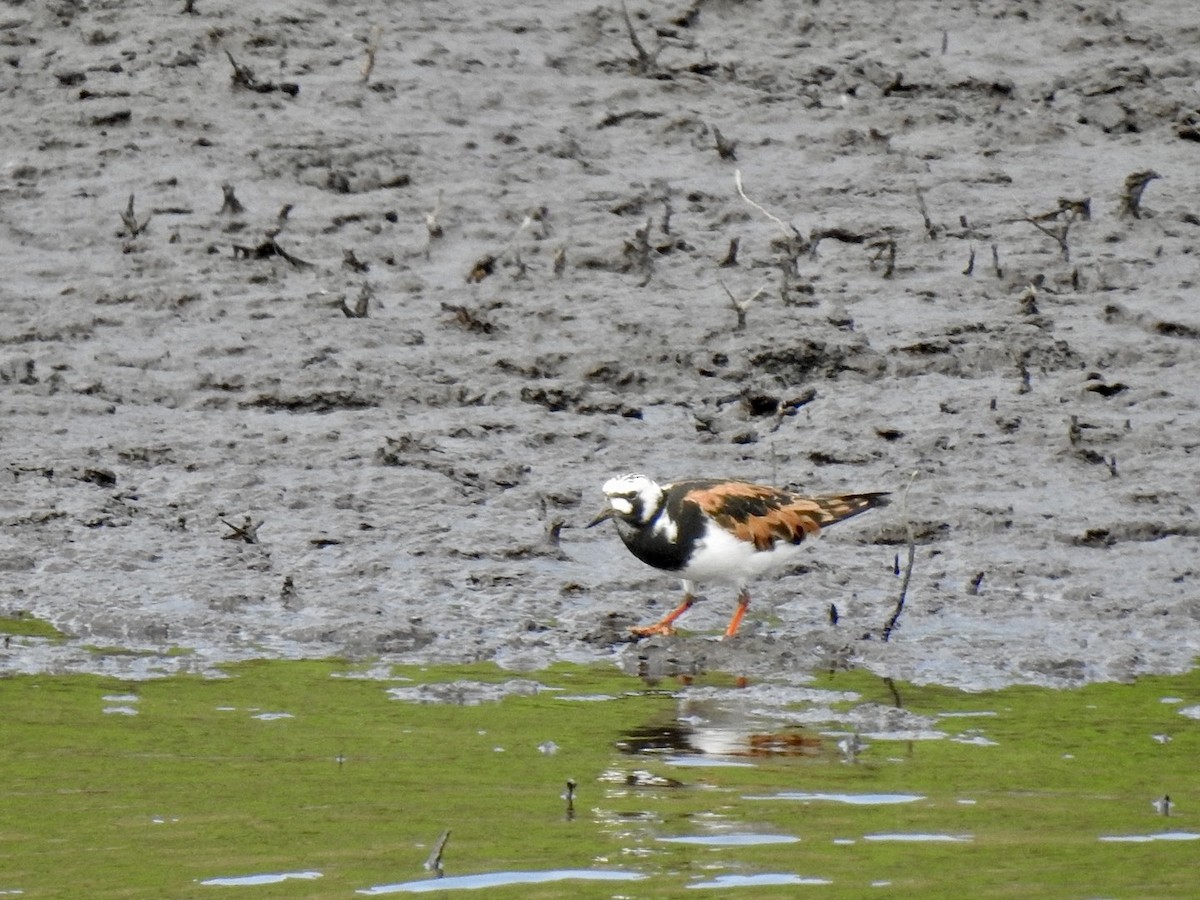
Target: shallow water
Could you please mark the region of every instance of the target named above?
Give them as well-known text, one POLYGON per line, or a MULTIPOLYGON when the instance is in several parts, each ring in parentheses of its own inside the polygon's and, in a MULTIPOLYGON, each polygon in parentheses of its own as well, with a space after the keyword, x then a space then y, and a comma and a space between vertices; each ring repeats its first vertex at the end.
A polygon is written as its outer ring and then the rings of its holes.
POLYGON ((647 877, 641 873, 610 870, 547 870, 541 871, 500 872, 422 880, 376 886, 358 890, 357 894, 376 895, 396 893, 421 893, 457 890, 475 890, 520 885, 542 884, 563 881, 638 881, 647 877))
POLYGON ((1026 688, 979 694, 886 682, 861 671, 816 675, 801 684, 740 683, 717 673, 684 685, 646 687, 612 669, 563 667, 520 679, 492 667, 405 668, 329 663, 259 663, 228 668, 217 679, 183 678, 137 683, 74 676, 9 678, 0 697, 7 735, 0 756, 8 777, 2 797, 14 813, 11 861, 0 890, 53 893, 87 882, 96 896, 137 891, 137 880, 209 891, 320 879, 323 892, 368 894, 520 888, 530 897, 555 896, 612 897, 612 880, 639 881, 655 897, 696 889, 752 889, 757 897, 781 896, 801 885, 821 886, 823 896, 851 898, 878 884, 908 896, 943 894, 969 878, 978 897, 1007 896, 1015 886, 1038 897, 1125 895, 1175 897, 1190 884, 1196 833, 1187 823, 1200 803, 1193 777, 1200 723, 1180 712, 1200 704, 1198 673, 1065 692, 1026 688), (446 830, 441 879, 422 870, 435 837, 446 830), (705 753, 694 735, 724 734, 717 755, 705 753), (104 712, 117 701, 139 710, 134 718, 104 712), (86 856, 60 849, 51 837, 68 837, 86 856), (609 699, 562 704, 563 695, 609 699), (399 679, 415 690, 393 691, 399 679))

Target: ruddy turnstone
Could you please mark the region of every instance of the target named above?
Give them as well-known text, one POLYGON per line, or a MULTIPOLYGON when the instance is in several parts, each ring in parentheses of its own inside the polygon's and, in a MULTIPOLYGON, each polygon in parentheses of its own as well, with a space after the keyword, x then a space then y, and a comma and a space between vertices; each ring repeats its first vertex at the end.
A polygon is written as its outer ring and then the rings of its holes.
POLYGON ((685 596, 680 604, 656 624, 633 629, 637 636, 673 634, 673 623, 695 603, 696 582, 709 581, 734 584, 739 590, 737 607, 724 635, 729 638, 737 632, 751 599, 746 585, 754 578, 782 571, 797 564, 804 540, 817 537, 822 528, 888 503, 887 492, 808 496, 787 490, 735 480, 688 480, 660 485, 645 475, 633 473, 610 478, 602 487, 608 503, 588 528, 612 518, 625 545, 637 558, 654 567, 679 574, 685 596))

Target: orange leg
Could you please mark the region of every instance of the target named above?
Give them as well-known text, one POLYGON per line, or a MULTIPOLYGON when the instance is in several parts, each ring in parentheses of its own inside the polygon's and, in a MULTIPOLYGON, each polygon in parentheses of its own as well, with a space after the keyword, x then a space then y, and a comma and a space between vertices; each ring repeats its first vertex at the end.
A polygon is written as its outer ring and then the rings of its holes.
POLYGON ((727 628, 724 637, 727 638, 733 637, 737 632, 744 617, 750 602, 750 596, 747 590, 743 588, 738 597, 738 604, 727 628))
POLYGON ((673 622, 686 612, 695 602, 694 596, 688 592, 680 604, 660 621, 649 626, 631 628, 632 633, 640 637, 655 635, 669 636, 675 632, 673 622))

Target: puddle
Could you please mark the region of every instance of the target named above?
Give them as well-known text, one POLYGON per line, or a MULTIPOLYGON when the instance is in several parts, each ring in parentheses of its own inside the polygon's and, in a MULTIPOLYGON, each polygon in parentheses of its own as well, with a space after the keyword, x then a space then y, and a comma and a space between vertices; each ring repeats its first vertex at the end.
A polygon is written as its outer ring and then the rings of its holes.
POLYGON ((661 837, 656 839, 660 842, 709 846, 745 846, 792 843, 799 842, 799 838, 790 835, 745 833, 732 833, 719 835, 701 836, 661 837))
POLYGON ((105 706, 102 711, 106 715, 138 716, 139 712, 137 708, 131 705, 140 702, 140 697, 136 694, 128 693, 120 694, 106 694, 101 698, 105 703, 114 705, 105 706))
POLYGON ((322 877, 322 873, 314 871, 304 871, 302 872, 272 873, 229 877, 220 877, 204 880, 199 883, 205 886, 250 886, 276 884, 292 879, 301 880, 313 880, 322 877))
POLYGON ((998 746, 998 743, 981 735, 961 735, 950 739, 955 743, 971 746, 991 747, 998 746))
POLYGON ((827 885, 832 884, 831 880, 815 877, 807 877, 784 873, 765 873, 757 875, 727 875, 719 876, 712 881, 694 883, 686 886, 690 889, 715 889, 737 887, 766 886, 819 885, 827 885))
POLYGON ((460 706, 475 706, 499 702, 511 696, 532 697, 546 689, 537 682, 525 679, 511 679, 501 683, 483 682, 461 679, 450 682, 435 682, 409 687, 396 687, 388 689, 387 693, 392 699, 404 702, 423 704, 440 704, 460 706))
POLYGON ((933 833, 879 833, 864 835, 864 840, 882 842, 922 842, 945 843, 968 843, 973 841, 973 835, 956 835, 933 833))
POLYGON ((662 761, 668 765, 683 767, 720 767, 753 768, 755 763, 720 757, 696 756, 680 756, 667 758, 662 761))
POLYGON ((828 801, 854 805, 887 805, 908 803, 925 799, 924 795, 913 794, 869 793, 833 793, 785 791, 767 795, 745 795, 743 800, 786 800, 806 802, 815 801, 828 801))
POLYGON ((1185 832, 1165 832, 1156 834, 1140 835, 1103 836, 1098 839, 1102 842, 1141 843, 1156 841, 1188 841, 1200 839, 1200 834, 1185 832))
POLYGON ((523 884, 537 884, 568 880, 607 881, 637 881, 648 877, 640 873, 615 870, 564 869, 562 870, 501 872, 439 878, 375 886, 357 890, 356 894, 373 895, 396 893, 419 893, 460 889, 471 890, 523 884))
POLYGON ((617 697, 607 694, 563 694, 554 699, 566 702, 598 702, 614 700, 617 697))

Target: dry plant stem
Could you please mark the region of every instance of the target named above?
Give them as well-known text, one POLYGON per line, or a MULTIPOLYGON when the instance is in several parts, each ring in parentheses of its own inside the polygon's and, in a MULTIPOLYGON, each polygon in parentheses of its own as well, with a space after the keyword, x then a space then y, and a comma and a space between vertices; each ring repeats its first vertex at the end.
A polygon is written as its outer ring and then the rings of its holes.
POLYGON ((442 877, 444 870, 442 859, 450 834, 450 829, 445 829, 436 841, 430 854, 423 866, 426 871, 431 871, 436 872, 439 878, 442 877))
POLYGON ((241 540, 248 544, 258 544, 257 532, 266 520, 259 520, 256 524, 248 514, 244 519, 241 526, 235 525, 223 518, 219 520, 233 531, 224 536, 225 540, 241 540))
POLYGON ((351 318, 367 318, 369 314, 369 306, 373 291, 368 283, 364 283, 355 304, 353 310, 347 305, 343 297, 340 301, 340 308, 346 317, 351 318))
POLYGON ((223 194, 223 202, 218 214, 239 214, 244 212, 245 208, 235 195, 233 184, 225 183, 221 185, 223 194))
POLYGON ((382 27, 377 25, 372 27, 369 41, 366 50, 366 58, 362 69, 361 78, 361 82, 365 84, 369 82, 375 66, 377 54, 382 33, 382 27))
POLYGON ((916 194, 919 210, 923 220, 925 230, 930 239, 937 239, 937 228, 932 222, 929 215, 923 193, 918 189, 916 194))
POLYGON ((263 259, 278 256, 297 268, 303 269, 313 267, 312 263, 294 256, 283 250, 275 239, 277 231, 268 236, 267 240, 255 247, 250 247, 236 244, 232 245, 234 257, 246 259, 263 259))
POLYGON ((427 230, 431 239, 440 238, 444 235, 444 231, 438 219, 443 200, 443 191, 439 189, 434 209, 426 215, 426 224, 427 230))
POLYGON ((1140 206, 1141 199, 1145 189, 1151 181, 1163 177, 1151 170, 1131 173, 1125 180, 1124 187, 1125 188, 1120 209, 1120 215, 1138 219, 1142 217, 1140 206))
POLYGON ((801 237, 798 231, 754 201, 749 198, 744 190, 740 169, 735 171, 735 183, 739 196, 749 205, 761 213, 778 227, 785 240, 792 241, 801 237))
POLYGON ((647 51, 637 35, 626 5, 623 1, 621 7, 629 38, 637 56, 634 62, 634 69, 639 74, 649 74, 657 71, 657 57, 662 48, 662 44, 652 55, 647 51))
POLYGON ((904 607, 915 559, 915 536, 911 520, 908 515, 907 503, 909 491, 919 473, 915 471, 911 475, 908 483, 901 497, 900 511, 904 519, 907 544, 907 559, 900 591, 894 611, 882 630, 881 637, 884 642, 889 641, 891 635, 897 624, 904 607))
POLYGON ((134 209, 135 195, 130 193, 127 208, 119 214, 129 238, 135 238, 145 230, 153 216, 148 216, 140 225, 137 221, 134 209))
POLYGON ((730 239, 729 247, 726 255, 723 260, 719 263, 719 267, 726 268, 738 265, 737 256, 740 242, 739 238, 735 237, 730 239))
POLYGON ((1059 222, 1056 228, 1051 229, 1045 226, 1035 217, 1027 215, 1024 220, 1055 241, 1059 246, 1063 261, 1070 262, 1070 249, 1068 240, 1069 232, 1073 219, 1067 218, 1059 222))
POLYGON ((744 301, 738 301, 724 282, 719 279, 719 283, 727 295, 729 299, 731 307, 735 313, 737 319, 735 327, 735 331, 743 331, 746 326, 746 311, 751 303, 764 293, 767 287, 761 287, 752 295, 744 301))
POLYGON ((873 269, 875 262, 881 259, 887 260, 882 277, 886 279, 891 278, 895 272, 896 252, 896 243, 894 239, 890 238, 866 245, 867 249, 874 251, 870 261, 873 269))
POLYGON ((737 157, 736 153, 737 141, 727 141, 718 127, 713 126, 712 130, 715 142, 716 149, 721 160, 736 161, 737 157))

